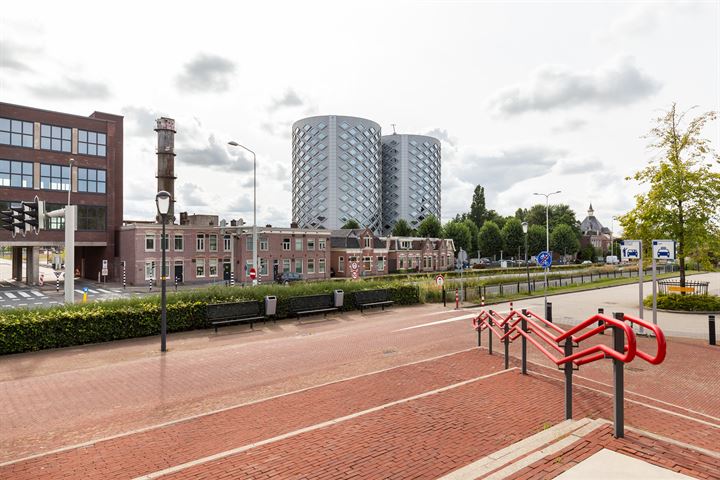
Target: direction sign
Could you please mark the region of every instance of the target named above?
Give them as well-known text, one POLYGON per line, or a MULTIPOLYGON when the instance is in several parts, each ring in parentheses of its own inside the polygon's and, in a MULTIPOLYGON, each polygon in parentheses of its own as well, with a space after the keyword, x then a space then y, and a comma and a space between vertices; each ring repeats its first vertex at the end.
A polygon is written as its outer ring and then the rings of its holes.
POLYGON ((552 262, 552 256, 549 252, 545 251, 542 251, 537 255, 536 260, 538 265, 542 267, 547 268, 551 266, 552 262))
POLYGON ((255 280, 256 276, 256 269, 253 267, 252 267, 249 272, 249 275, 251 280, 255 280))
POLYGON ((653 258, 657 260, 671 260, 675 259, 675 242, 672 240, 653 240, 652 243, 653 258))
POLYGON ((438 287, 442 287, 444 284, 444 279, 443 275, 439 274, 435 277, 435 282, 438 287))
POLYGON ((642 252, 640 240, 625 240, 620 242, 621 248, 621 260, 625 261, 628 260, 640 260, 642 252))

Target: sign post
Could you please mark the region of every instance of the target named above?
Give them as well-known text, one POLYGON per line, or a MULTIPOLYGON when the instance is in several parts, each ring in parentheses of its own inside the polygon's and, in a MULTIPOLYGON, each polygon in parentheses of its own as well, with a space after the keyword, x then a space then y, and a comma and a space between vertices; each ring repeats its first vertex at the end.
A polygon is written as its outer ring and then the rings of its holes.
POLYGON ((652 240, 652 291, 653 292, 652 309, 653 324, 657 325, 657 295, 656 272, 656 260, 664 259, 667 260, 675 260, 675 242, 672 240, 652 240))
MULTIPOLYGON (((639 318, 644 319, 643 294, 643 282, 644 278, 643 271, 642 248, 642 240, 624 240, 620 242, 621 250, 621 260, 623 261, 638 260, 638 267, 639 303, 639 318)), ((643 328, 641 327, 640 330, 642 334, 643 328)))
POLYGON ((351 276, 353 280, 357 279, 359 275, 359 265, 357 261, 352 261, 351 263, 350 261, 351 276))
POLYGON ((438 288, 442 288, 444 284, 444 278, 442 274, 438 274, 435 278, 435 282, 438 287, 438 288))
POLYGON ((254 285, 257 275, 256 268, 252 266, 249 272, 249 276, 253 283, 254 285))
POLYGON ((103 258, 102 263, 102 269, 101 273, 103 277, 103 283, 107 283, 108 269, 108 260, 103 258))
POLYGON ((461 248, 457 255, 456 265, 460 272, 460 278, 461 282, 460 287, 460 300, 461 302, 465 300, 465 293, 463 276, 463 272, 466 264, 468 260, 468 256, 466 251, 461 248))
POLYGON ((542 251, 537 255, 536 260, 539 266, 544 267, 544 311, 547 312, 547 287, 548 283, 547 276, 549 268, 552 263, 552 254, 547 251, 542 251))

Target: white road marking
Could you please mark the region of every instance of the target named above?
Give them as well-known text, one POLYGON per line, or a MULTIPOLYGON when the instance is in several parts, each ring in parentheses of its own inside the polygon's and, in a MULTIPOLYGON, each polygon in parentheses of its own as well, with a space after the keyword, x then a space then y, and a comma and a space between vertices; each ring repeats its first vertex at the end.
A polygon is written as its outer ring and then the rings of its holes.
POLYGON ((18 291, 17 293, 21 296, 25 298, 30 298, 31 296, 31 295, 23 291, 18 291))
POLYGON ((386 372, 405 367, 429 362, 475 350, 477 347, 470 348, 415 361, 366 373, 327 382, 289 392, 279 394, 214 410, 153 425, 130 431, 69 446, 4 462, 0 462, 1 467, 74 449, 86 447, 102 442, 159 429, 181 423, 239 408, 257 404, 267 401, 290 396, 312 390, 386 372))
POLYGON ((372 413, 409 402, 447 391, 519 369, 515 367, 470 379, 416 395, 374 407, 348 415, 323 422, 253 443, 181 464, 135 478, 134 480, 151 480, 166 475, 184 470, 188 468, 224 458, 255 448, 273 443, 305 433, 331 426, 372 413))
POLYGON ((36 291, 31 291, 32 294, 38 297, 43 297, 45 296, 42 292, 36 291))
POLYGON ((9 292, 4 292, 7 297, 12 299, 16 299, 17 297, 13 293, 9 292))
POLYGON ((97 290, 100 292, 108 294, 113 293, 113 292, 104 289, 98 288, 97 290))
POLYGON ((472 314, 468 314, 450 318, 448 319, 422 324, 404 328, 392 331, 391 333, 394 333, 409 330, 420 328, 429 327, 452 322, 464 320, 471 319, 478 315, 474 313, 470 313, 472 314))
POLYGON ((84 293, 83 290, 75 289, 74 291, 80 294, 83 294, 84 293))
POLYGON ((100 292, 90 289, 88 289, 87 292, 89 293, 96 294, 100 292))

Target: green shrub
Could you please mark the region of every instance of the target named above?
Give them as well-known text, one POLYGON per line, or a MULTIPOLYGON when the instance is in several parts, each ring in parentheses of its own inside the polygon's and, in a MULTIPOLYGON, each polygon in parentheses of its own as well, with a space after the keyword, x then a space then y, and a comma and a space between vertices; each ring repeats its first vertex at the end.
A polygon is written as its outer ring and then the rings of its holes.
MULTIPOLYGON (((0 317, 0 354, 6 354, 155 335, 159 335, 161 310, 159 295, 144 297, 38 309, 16 309, 3 311, 0 317)), ((274 295, 278 298, 277 317, 282 318, 287 317, 289 298, 297 296, 330 293, 335 289, 341 289, 345 292, 343 312, 356 309, 352 292, 373 289, 389 289, 391 299, 398 305, 408 305, 421 302, 418 286, 389 281, 370 284, 358 281, 328 282, 299 283, 287 286, 268 285, 249 288, 231 288, 218 286, 184 292, 169 293, 167 297, 167 332, 176 332, 210 327, 206 320, 206 305, 212 303, 238 301, 263 300, 266 295, 274 295)))
MULTIPOLYGON (((711 312, 720 311, 720 297, 712 295, 692 295, 670 294, 662 294, 657 296, 657 307, 660 309, 671 310, 688 311, 711 312)), ((652 307, 652 296, 649 296, 644 299, 644 305, 648 307, 652 307)))

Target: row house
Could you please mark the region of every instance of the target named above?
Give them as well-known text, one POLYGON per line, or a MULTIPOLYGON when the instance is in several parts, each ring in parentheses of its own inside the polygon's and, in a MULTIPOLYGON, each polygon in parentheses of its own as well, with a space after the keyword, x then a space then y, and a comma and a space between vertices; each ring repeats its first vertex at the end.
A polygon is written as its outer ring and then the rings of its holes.
POLYGON ((426 272, 452 270, 455 265, 455 247, 452 239, 447 239, 412 237, 387 237, 388 251, 388 265, 390 273, 399 272, 426 272))
POLYGON ((375 235, 368 227, 364 229, 347 229, 333 230, 331 238, 331 277, 346 277, 353 278, 369 276, 384 275, 388 273, 388 251, 386 239, 375 235))

